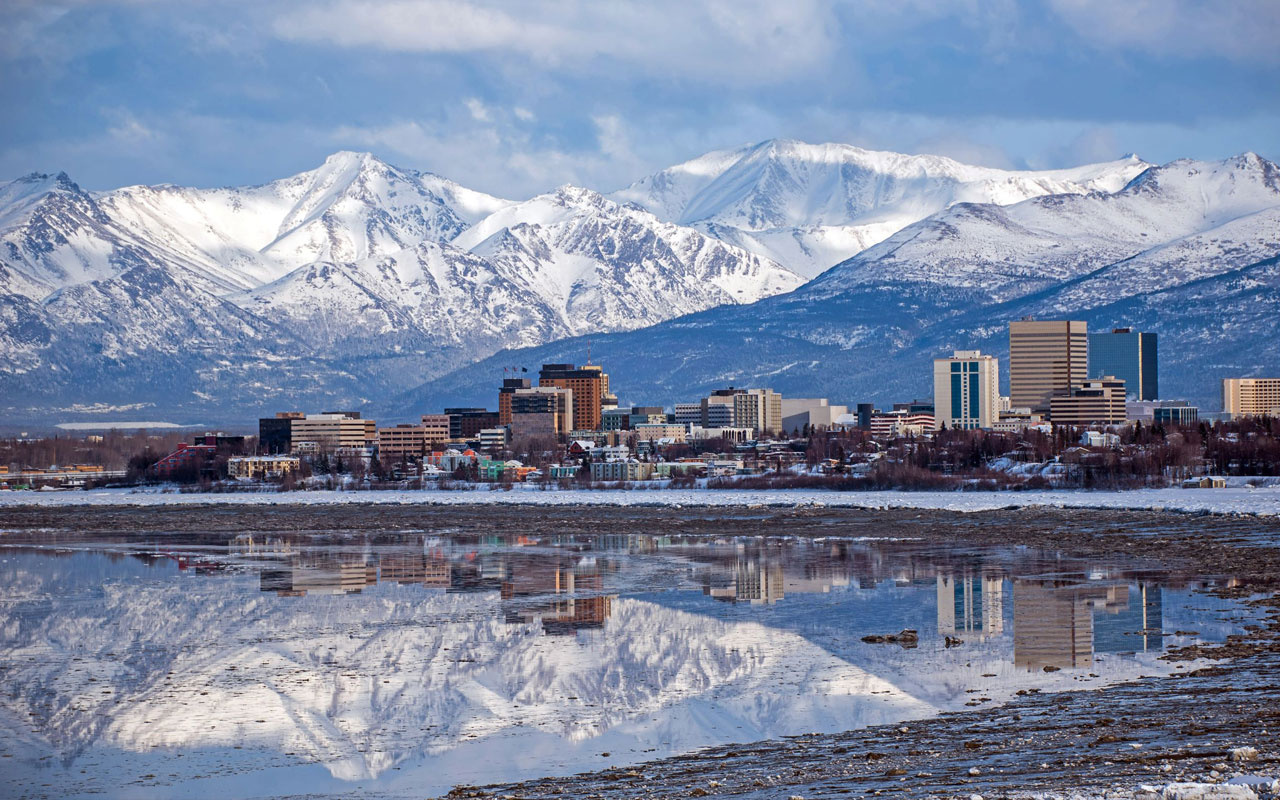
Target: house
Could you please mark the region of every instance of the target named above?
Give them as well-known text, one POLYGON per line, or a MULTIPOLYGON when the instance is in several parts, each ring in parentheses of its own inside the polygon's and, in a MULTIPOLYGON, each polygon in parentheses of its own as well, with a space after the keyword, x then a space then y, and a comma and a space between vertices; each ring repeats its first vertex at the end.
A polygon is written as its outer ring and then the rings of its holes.
POLYGON ((1212 476, 1200 476, 1182 481, 1181 488, 1226 488, 1226 479, 1222 477, 1212 476))

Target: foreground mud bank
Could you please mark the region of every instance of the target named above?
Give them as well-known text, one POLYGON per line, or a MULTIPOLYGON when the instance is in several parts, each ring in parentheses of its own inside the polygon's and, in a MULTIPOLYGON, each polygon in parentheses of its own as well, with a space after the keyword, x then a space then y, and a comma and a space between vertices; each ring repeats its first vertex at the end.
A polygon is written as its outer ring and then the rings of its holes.
MULTIPOLYGON (((163 552, 166 538, 179 542, 221 541, 246 529, 347 545, 403 538, 406 532, 490 531, 506 535, 643 534, 732 537, 870 538, 914 552, 933 549, 956 559, 968 548, 1023 547, 1074 557, 1118 558, 1156 570, 1209 579, 1215 594, 1248 602, 1256 615, 1252 626, 1220 643, 1166 650, 1163 659, 1184 667, 1173 675, 1088 689, 1082 673, 1075 691, 1029 691, 998 707, 975 694, 976 707, 927 719, 835 733, 720 746, 677 757, 584 774, 481 787, 458 786, 453 797, 554 797, 647 798, 723 796, 766 798, 890 795, 909 797, 1149 796, 1139 787, 1185 781, 1222 782, 1240 773, 1275 775, 1280 766, 1275 734, 1280 728, 1280 519, 1032 508, 965 513, 901 509, 877 511, 819 508, 422 507, 345 505, 337 507, 10 508, 0 511, 0 541, 73 548, 79 540, 145 542, 163 552)), ((960 642, 960 654, 976 645, 960 642)))

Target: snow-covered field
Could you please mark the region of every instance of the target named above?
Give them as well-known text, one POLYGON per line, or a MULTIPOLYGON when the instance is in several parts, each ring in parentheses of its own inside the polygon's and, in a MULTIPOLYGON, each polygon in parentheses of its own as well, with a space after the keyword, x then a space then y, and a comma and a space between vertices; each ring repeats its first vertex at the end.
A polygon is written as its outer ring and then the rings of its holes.
POLYGON ((482 487, 472 491, 317 491, 211 494, 126 489, 54 492, 0 492, 0 507, 92 505, 96 506, 219 505, 328 505, 357 503, 412 505, 592 505, 696 507, 789 507, 800 506, 879 509, 910 508, 974 512, 1005 508, 1041 506, 1063 508, 1141 510, 1269 516, 1280 516, 1280 486, 1259 488, 1187 489, 1177 488, 1121 491, 934 492, 841 492, 821 490, 686 490, 664 489, 609 490, 543 490, 529 485, 507 491, 482 487))

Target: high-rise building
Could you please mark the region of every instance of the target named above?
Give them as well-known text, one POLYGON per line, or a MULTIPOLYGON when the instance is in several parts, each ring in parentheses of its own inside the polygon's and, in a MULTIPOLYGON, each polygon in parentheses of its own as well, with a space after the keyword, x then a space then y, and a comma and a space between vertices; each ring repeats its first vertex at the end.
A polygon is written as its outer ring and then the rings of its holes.
POLYGON ((1231 378, 1223 380, 1223 411, 1233 417, 1271 415, 1280 415, 1280 378, 1231 378))
POLYGON ((1131 397, 1137 400, 1157 400, 1159 395, 1158 376, 1158 334, 1136 332, 1129 328, 1115 328, 1110 333, 1089 333, 1088 370, 1089 377, 1114 376, 1125 381, 1126 389, 1131 397))
POLYGON ((533 436, 558 436, 566 433, 571 429, 576 407, 574 392, 570 389, 547 386, 516 389, 511 396, 511 430, 513 440, 533 436))
POLYGON ((517 389, 531 388, 531 381, 527 378, 506 378, 499 389, 498 404, 498 419, 499 425, 509 425, 511 421, 511 410, 510 405, 511 397, 517 389))
POLYGON ((1042 413, 1049 410, 1050 398, 1056 393, 1067 392, 1071 387, 1081 385, 1088 377, 1088 338, 1086 322, 1061 320, 1043 321, 1025 319, 1011 322, 1009 328, 1010 350, 1010 394, 1012 406, 1042 413))
POLYGON ((976 351, 956 350, 951 358, 934 359, 934 409, 935 425, 940 428, 958 429, 992 429, 999 419, 998 362, 996 358, 976 351))
POLYGON ((1122 424, 1126 421, 1125 386, 1123 381, 1112 376, 1104 376, 1095 380, 1088 380, 1079 386, 1074 386, 1064 392, 1053 395, 1051 399, 1049 418, 1055 425, 1083 426, 1097 423, 1104 424, 1122 424))
POLYGON ((601 429, 602 409, 609 404, 616 408, 616 400, 610 392, 609 377, 599 365, 587 365, 580 367, 570 364, 543 364, 538 377, 539 386, 569 389, 573 391, 573 430, 594 431, 601 429))

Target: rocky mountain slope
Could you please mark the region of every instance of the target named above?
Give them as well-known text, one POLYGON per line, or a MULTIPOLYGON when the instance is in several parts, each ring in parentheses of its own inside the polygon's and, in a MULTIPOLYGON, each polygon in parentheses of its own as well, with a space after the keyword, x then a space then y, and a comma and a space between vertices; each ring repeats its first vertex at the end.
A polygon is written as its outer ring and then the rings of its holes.
MULTIPOLYGON (((839 265, 797 291, 741 307, 717 308, 628 334, 593 337, 593 356, 618 376, 613 385, 624 401, 670 403, 725 384, 771 386, 787 395, 828 395, 836 402, 889 402, 931 394, 930 359, 956 348, 975 348, 1007 356, 1007 321, 1025 316, 1085 318, 1093 331, 1129 324, 1161 334, 1161 385, 1166 397, 1192 399, 1208 411, 1220 409, 1220 378, 1233 375, 1280 374, 1280 348, 1264 345, 1280 341, 1280 166, 1250 153, 1220 162, 1177 161, 1148 169, 1115 194, 1053 195, 1009 205, 961 203, 914 224, 839 265)), ((484 361, 473 369, 432 382, 400 399, 398 406, 482 396, 474 378, 486 374, 484 361)), ((571 358, 584 348, 578 340, 498 355, 501 364, 527 364, 571 358)))
POLYGON ((1112 162, 1054 171, 1012 171, 966 165, 944 157, 871 151, 845 144, 814 145, 790 140, 770 140, 749 147, 713 152, 647 177, 612 196, 618 200, 634 203, 665 219, 693 227, 778 262, 809 278, 919 220, 958 203, 987 203, 1006 205, 1045 195, 1115 193, 1150 165, 1134 156, 1112 162))

